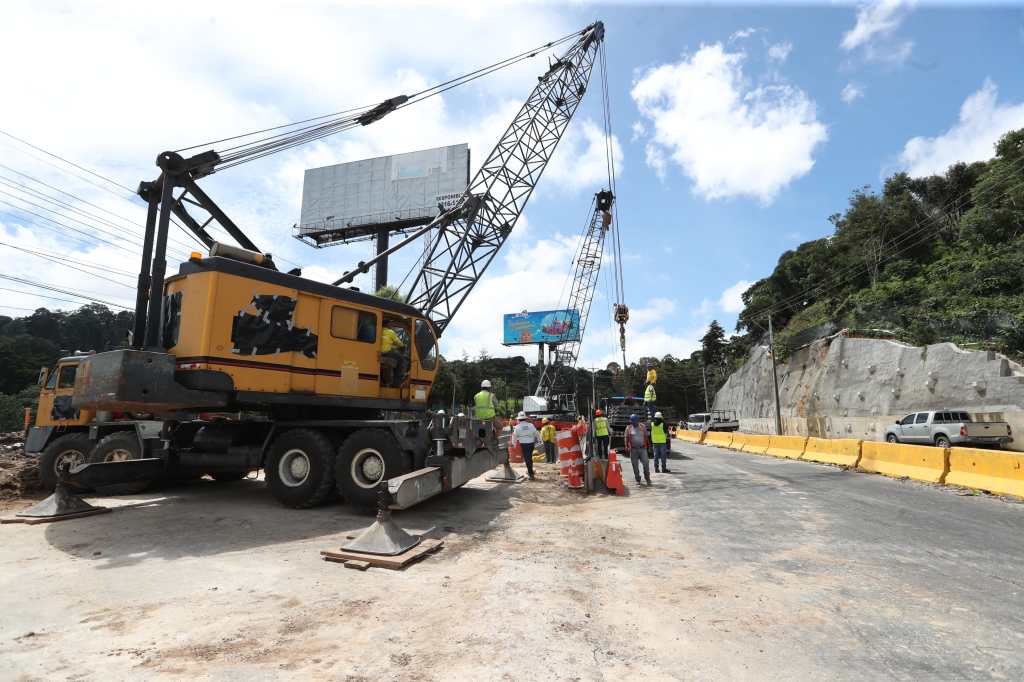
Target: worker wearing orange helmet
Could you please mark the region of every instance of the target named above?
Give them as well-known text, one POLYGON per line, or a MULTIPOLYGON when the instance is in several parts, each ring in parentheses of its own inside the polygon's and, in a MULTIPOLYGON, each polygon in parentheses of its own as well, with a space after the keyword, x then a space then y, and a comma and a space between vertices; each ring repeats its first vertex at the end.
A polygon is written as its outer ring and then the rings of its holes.
POLYGON ((593 427, 593 433, 595 441, 597 456, 602 459, 608 459, 609 441, 610 434, 608 420, 603 414, 601 410, 597 409, 594 414, 593 427))

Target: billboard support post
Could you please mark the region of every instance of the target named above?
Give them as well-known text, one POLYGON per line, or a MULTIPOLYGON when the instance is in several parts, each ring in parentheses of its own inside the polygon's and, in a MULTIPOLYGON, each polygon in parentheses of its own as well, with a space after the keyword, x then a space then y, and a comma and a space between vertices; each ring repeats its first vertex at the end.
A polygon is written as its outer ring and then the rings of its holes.
MULTIPOLYGON (((375 293, 379 291, 387 285, 388 271, 388 259, 385 257, 378 261, 375 267, 375 293)), ((377 231, 376 248, 376 255, 379 256, 389 249, 389 228, 384 228, 377 231)))

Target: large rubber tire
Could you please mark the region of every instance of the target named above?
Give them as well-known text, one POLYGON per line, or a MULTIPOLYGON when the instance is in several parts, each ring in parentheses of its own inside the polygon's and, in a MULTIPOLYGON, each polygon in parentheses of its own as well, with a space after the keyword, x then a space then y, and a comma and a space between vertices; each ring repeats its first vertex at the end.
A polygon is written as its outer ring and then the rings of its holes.
MULTIPOLYGON (((133 431, 119 431, 107 435, 98 442, 89 454, 89 462, 94 463, 114 461, 121 461, 142 458, 141 449, 137 434, 133 431)), ((96 492, 102 495, 123 495, 134 494, 144 491, 150 483, 145 480, 97 487, 96 492)))
POLYGON ((382 481, 408 473, 409 465, 393 436, 389 432, 379 429, 363 429, 354 432, 347 437, 341 446, 338 453, 335 476, 340 494, 353 506, 362 509, 375 508, 377 504, 379 485, 382 481))
POLYGON ((896 435, 894 434, 888 434, 886 437, 886 441, 889 443, 898 443, 899 441, 896 435))
POLYGON ((949 448, 951 445, 949 438, 944 435, 940 434, 935 437, 934 441, 935 447, 945 448, 949 448))
POLYGON ((272 444, 265 466, 265 476, 272 494, 282 505, 294 508, 307 508, 319 505, 329 500, 333 495, 335 483, 335 452, 330 440, 323 433, 310 429, 293 429, 280 434, 272 444))
POLYGON ((39 477, 44 488, 51 491, 56 485, 58 477, 57 471, 59 466, 70 465, 75 465, 87 462, 89 454, 94 444, 85 433, 78 432, 65 434, 55 439, 44 448, 39 459, 39 477))

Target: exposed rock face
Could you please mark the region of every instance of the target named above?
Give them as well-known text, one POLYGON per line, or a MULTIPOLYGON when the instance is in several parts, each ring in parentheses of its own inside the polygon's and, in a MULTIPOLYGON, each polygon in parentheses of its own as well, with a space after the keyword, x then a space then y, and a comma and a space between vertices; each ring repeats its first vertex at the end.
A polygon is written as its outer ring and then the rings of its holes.
MULTIPOLYGON (((965 410, 977 420, 1005 420, 1011 424, 1016 442, 1008 447, 1024 451, 1024 368, 994 351, 966 351, 949 342, 919 348, 888 340, 846 337, 842 334, 816 342, 798 351, 778 367, 781 410, 785 433, 831 437, 845 437, 882 440, 886 426, 910 412, 933 409, 965 410)), ((731 376, 715 397, 715 409, 734 409, 740 417, 741 430, 756 433, 774 433, 774 404, 770 360, 765 347, 754 347, 746 364, 731 376)))

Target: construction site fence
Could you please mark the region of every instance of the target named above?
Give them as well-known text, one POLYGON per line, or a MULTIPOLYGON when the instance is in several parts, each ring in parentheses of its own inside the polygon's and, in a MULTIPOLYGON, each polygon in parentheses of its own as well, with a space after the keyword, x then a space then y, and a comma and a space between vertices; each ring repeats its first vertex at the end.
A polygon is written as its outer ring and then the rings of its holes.
POLYGON ((706 432, 678 429, 674 435, 679 440, 747 453, 836 465, 897 478, 907 478, 935 484, 951 485, 1024 498, 1024 453, 1009 451, 962 447, 941 448, 932 446, 847 439, 833 439, 799 436, 786 436, 712 431, 706 432))

